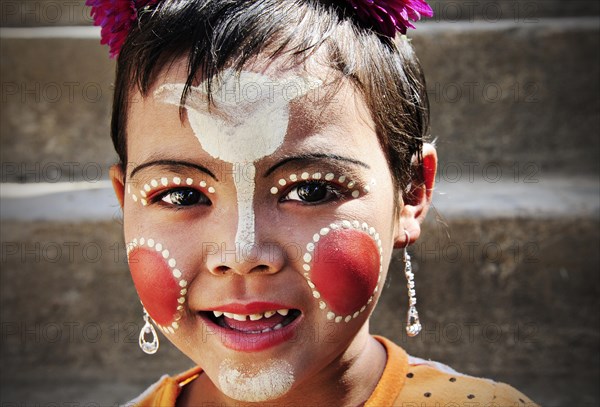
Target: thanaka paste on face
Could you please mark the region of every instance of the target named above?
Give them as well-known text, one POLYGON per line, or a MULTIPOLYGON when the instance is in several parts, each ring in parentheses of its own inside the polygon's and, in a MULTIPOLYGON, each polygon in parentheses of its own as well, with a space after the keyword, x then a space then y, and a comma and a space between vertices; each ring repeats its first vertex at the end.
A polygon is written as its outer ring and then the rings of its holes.
POLYGON ((163 332, 172 334, 180 326, 178 321, 182 318, 187 292, 187 281, 182 277, 182 273, 177 267, 177 263, 170 252, 160 243, 151 238, 147 239, 143 237, 133 239, 127 246, 127 257, 133 281, 141 301, 146 310, 152 319, 163 332))
POLYGON ((134 202, 138 202, 145 206, 149 205, 148 204, 147 198, 153 194, 155 190, 171 186, 172 187, 198 186, 211 195, 216 192, 215 188, 211 186, 204 180, 196 182, 192 178, 188 177, 184 179, 176 176, 171 178, 167 177, 162 177, 150 180, 148 183, 144 184, 137 194, 132 190, 129 184, 127 191, 134 202))
MULTIPOLYGON (((213 82, 212 100, 214 105, 209 112, 206 82, 197 87, 190 87, 185 106, 191 128, 205 151, 212 156, 231 164, 236 168, 244 170, 242 176, 234 176, 238 206, 238 225, 235 239, 236 247, 240 250, 245 245, 255 245, 255 221, 253 205, 256 173, 255 162, 275 152, 283 143, 287 130, 289 119, 289 102, 307 93, 311 90, 321 85, 321 81, 294 76, 279 80, 258 73, 243 71, 237 75, 232 69, 224 70, 221 82, 213 82), (288 94, 290 87, 294 87, 297 92, 292 99, 288 94)), ((154 95, 160 102, 179 106, 185 84, 164 84, 155 91, 154 95)))
POLYGON ((246 402, 263 402, 279 398, 290 390, 295 380, 292 366, 286 361, 279 359, 273 359, 262 362, 259 364, 250 364, 226 359, 219 365, 219 375, 218 379, 219 387, 223 393, 235 400, 246 402))
POLYGON ((319 308, 327 312, 327 319, 338 323, 342 321, 348 322, 361 314, 373 300, 381 280, 383 263, 383 252, 380 237, 374 228, 363 222, 344 220, 341 224, 333 223, 314 234, 312 241, 306 245, 306 251, 303 257, 304 276, 312 292, 314 298, 319 301, 319 308))

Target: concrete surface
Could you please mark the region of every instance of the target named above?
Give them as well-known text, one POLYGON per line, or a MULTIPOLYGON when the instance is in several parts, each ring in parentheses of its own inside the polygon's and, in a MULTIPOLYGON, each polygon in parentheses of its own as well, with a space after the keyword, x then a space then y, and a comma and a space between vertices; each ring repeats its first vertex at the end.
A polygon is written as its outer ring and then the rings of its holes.
MULTIPOLYGON (((437 139, 441 160, 441 172, 450 176, 457 171, 475 170, 482 176, 498 167, 522 177, 535 176, 541 172, 594 174, 600 172, 596 153, 600 148, 600 102, 597 96, 600 80, 600 20, 595 17, 581 18, 540 19, 532 25, 506 20, 490 24, 484 21, 430 24, 410 35, 427 74, 432 116, 432 137, 437 139)), ((108 51, 98 44, 97 29, 89 27, 4 29, 0 33, 3 103, 0 123, 2 182, 50 182, 88 179, 100 174, 98 179, 106 179, 108 166, 116 159, 109 137, 109 118, 112 99, 111 85, 114 65, 106 56, 108 51)))
POLYGON ((114 61, 107 59, 107 50, 99 44, 99 30, 93 27, 21 29, 3 29, 0 33, 0 69, 2 73, 2 109, 0 115, 0 157, 2 168, 2 182, 51 182, 77 180, 106 179, 108 166, 115 161, 116 154, 112 150, 109 129, 114 61))
POLYGON ((494 23, 476 22, 468 24, 436 24, 414 36, 413 43, 424 67, 431 104, 432 136, 437 137, 442 171, 451 172, 457 167, 465 170, 471 166, 481 172, 490 164, 525 175, 540 172, 598 174, 597 153, 600 149, 600 141, 596 135, 600 130, 600 101, 597 95, 600 84, 600 56, 597 51, 600 46, 600 19, 593 17, 577 19, 545 19, 533 24, 523 24, 506 21, 494 23))

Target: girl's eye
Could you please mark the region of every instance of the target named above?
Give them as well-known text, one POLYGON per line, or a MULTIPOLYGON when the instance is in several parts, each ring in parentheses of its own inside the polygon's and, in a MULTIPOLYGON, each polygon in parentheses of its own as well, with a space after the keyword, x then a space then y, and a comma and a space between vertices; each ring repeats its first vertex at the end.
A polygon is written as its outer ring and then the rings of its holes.
POLYGON ((306 203, 313 204, 327 202, 334 199, 340 198, 341 194, 339 190, 334 186, 327 183, 315 181, 310 181, 308 182, 302 183, 292 188, 282 200, 299 201, 306 203))
POLYGON ((180 189, 168 191, 160 196, 159 197, 160 200, 166 203, 177 206, 188 206, 195 205, 199 204, 210 205, 210 200, 201 192, 194 189, 180 189))

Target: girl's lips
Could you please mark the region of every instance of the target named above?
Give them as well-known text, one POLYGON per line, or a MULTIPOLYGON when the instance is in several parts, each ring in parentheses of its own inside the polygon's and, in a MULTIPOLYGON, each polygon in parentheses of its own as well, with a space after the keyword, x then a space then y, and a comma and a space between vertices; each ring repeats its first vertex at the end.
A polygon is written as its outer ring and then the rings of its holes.
POLYGON ((217 307, 213 310, 199 311, 198 314, 203 322, 215 332, 225 347, 238 351, 251 352, 264 350, 278 345, 294 337, 295 330, 302 318, 302 311, 281 304, 269 303, 251 303, 246 305, 238 304, 231 304, 217 307))

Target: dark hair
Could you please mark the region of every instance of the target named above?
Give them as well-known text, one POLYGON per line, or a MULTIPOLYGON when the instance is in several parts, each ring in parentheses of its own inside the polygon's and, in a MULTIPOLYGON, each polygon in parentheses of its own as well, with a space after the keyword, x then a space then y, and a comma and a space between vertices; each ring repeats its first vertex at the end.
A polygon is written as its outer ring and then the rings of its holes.
POLYGON ((323 50, 329 65, 352 83, 362 94, 375 122, 377 134, 392 173, 395 187, 404 189, 412 180, 411 161, 415 155, 420 164, 423 139, 429 131, 429 107, 422 70, 410 43, 405 37, 397 41, 378 34, 358 21, 347 1, 300 0, 164 0, 152 9, 143 9, 138 12, 138 20, 127 37, 118 57, 111 131, 114 145, 123 166, 127 163, 126 128, 129 98, 135 85, 145 97, 160 71, 179 58, 187 58, 188 75, 182 101, 184 102, 189 88, 201 77, 208 81, 228 67, 240 72, 246 62, 262 53, 276 57, 306 58, 323 50))

